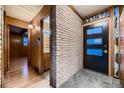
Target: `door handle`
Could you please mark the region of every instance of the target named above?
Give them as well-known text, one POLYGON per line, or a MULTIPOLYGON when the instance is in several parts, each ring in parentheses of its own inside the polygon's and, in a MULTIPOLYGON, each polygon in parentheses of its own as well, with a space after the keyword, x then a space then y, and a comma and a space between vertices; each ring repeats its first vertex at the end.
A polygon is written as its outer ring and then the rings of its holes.
POLYGON ((104 50, 103 53, 108 53, 108 51, 106 50, 104 50))

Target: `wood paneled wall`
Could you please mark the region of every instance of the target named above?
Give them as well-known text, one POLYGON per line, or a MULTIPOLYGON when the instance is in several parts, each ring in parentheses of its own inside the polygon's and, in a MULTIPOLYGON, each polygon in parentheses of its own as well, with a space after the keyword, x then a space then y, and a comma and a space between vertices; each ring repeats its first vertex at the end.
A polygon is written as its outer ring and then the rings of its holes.
POLYGON ((10 60, 11 58, 22 57, 28 57, 28 46, 23 46, 23 37, 25 36, 21 35, 12 33, 10 33, 10 60))
MULTIPOLYGON (((44 71, 44 66, 45 68, 44 63, 43 59, 44 61, 43 52, 43 35, 41 25, 41 20, 48 16, 49 15, 51 10, 51 6, 47 5, 45 5, 37 15, 32 21, 31 23, 34 25, 34 29, 31 29, 30 34, 30 58, 31 66, 37 71, 38 71, 39 74, 42 74, 44 71)), ((48 56, 45 56, 46 59, 48 56)), ((46 55, 48 55, 47 53, 46 55)))

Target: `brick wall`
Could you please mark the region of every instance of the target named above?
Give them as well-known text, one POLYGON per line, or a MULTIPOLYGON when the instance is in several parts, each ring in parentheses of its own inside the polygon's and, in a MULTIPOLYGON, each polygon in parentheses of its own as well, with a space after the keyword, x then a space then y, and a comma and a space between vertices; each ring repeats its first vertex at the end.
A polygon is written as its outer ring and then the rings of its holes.
POLYGON ((57 64, 56 59, 56 48, 57 50, 56 46, 57 48, 56 43, 57 45, 56 40, 56 7, 54 4, 52 7, 51 5, 51 10, 50 23, 51 32, 50 41, 50 50, 51 60, 50 65, 51 63, 50 67, 50 71, 51 69, 50 74, 50 84, 54 87, 56 87, 56 75, 57 77, 56 72, 56 62, 57 64))
POLYGON ((55 53, 51 55, 53 55, 56 62, 56 87, 58 87, 65 82, 72 76, 77 72, 83 67, 83 62, 82 57, 83 59, 82 52, 83 54, 82 43, 82 30, 81 26, 82 22, 80 17, 68 6, 58 6, 60 5, 56 6, 56 17, 55 15, 56 21, 56 29, 54 29, 54 44, 56 45, 55 48, 55 53))

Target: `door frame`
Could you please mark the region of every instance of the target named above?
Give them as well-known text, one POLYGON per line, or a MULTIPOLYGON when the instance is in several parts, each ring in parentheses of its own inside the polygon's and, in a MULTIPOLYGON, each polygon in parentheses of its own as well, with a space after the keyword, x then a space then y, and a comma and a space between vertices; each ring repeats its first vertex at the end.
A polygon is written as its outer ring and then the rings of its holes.
POLYGON ((118 57, 119 69, 119 77, 121 86, 124 87, 124 78, 123 80, 124 77, 122 76, 121 65, 122 64, 121 57, 122 59, 121 54, 121 38, 122 40, 121 35, 121 23, 120 22, 121 22, 120 18, 122 17, 122 14, 124 10, 124 6, 119 6, 119 23, 118 22, 119 27, 119 31, 118 44, 118 51, 119 49, 118 53, 118 57))
MULTIPOLYGON (((4 50, 3 54, 4 52, 3 57, 3 62, 4 60, 2 67, 3 70, 2 73, 3 71, 2 78, 3 76, 2 81, 2 87, 6 87, 4 85, 4 81, 5 79, 4 78, 5 74, 8 69, 10 61, 10 33, 9 28, 12 24, 12 26, 17 26, 18 27, 27 29, 28 33, 29 32, 28 23, 25 22, 21 20, 13 18, 6 16, 6 12, 4 10, 4 29, 3 36, 4 34, 3 39, 3 44, 4 42, 3 49, 4 50), (7 68, 5 72, 5 63, 7 68), (5 44, 6 42, 6 46, 5 44)), ((28 57, 28 65, 29 63, 29 55, 28 57)), ((29 52, 29 49, 28 50, 29 52)))
MULTIPOLYGON (((40 68, 41 74, 43 74, 45 70, 45 66, 44 57, 44 43, 43 30, 43 20, 48 17, 50 18, 50 14, 47 14, 47 15, 43 17, 40 21, 41 33, 41 59, 40 68)), ((49 54, 50 54, 51 57, 51 50, 49 54)), ((51 44, 49 45, 51 46, 51 44)), ((49 19, 49 21, 50 21, 50 20, 49 19)), ((50 36, 51 38, 51 35, 50 36)), ((50 47, 50 48, 51 48, 52 47, 50 47)), ((50 59, 50 61, 51 61, 51 60, 50 59)))
MULTIPOLYGON (((108 65, 109 63, 108 68, 108 76, 109 76, 113 77, 112 73, 114 69, 113 68, 113 63, 114 65, 113 61, 114 57, 113 52, 114 51, 112 47, 113 46, 114 46, 113 42, 112 41, 114 40, 113 35, 113 29, 112 31, 111 26, 112 22, 111 24, 111 18, 109 17, 108 17, 95 21, 84 24, 83 25, 82 27, 84 28, 86 26, 94 24, 100 22, 106 21, 107 19, 109 26, 108 30, 109 28, 108 35, 108 51, 109 49, 108 58, 108 65)), ((83 57, 83 62, 84 60, 84 55, 83 57)), ((83 35, 84 37, 84 32, 83 35)), ((83 45, 84 47, 84 44, 83 45)), ((84 54, 84 53, 83 52, 83 54, 84 54)))

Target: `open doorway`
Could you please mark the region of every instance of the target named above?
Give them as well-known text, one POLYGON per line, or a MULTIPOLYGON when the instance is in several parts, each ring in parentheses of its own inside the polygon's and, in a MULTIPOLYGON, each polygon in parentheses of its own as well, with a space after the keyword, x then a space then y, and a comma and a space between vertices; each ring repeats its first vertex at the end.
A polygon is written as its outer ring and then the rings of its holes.
POLYGON ((21 66, 23 62, 19 62, 18 60, 26 60, 24 61, 25 63, 23 64, 28 65, 28 32, 27 31, 29 30, 22 28, 21 28, 14 26, 10 26, 9 29, 10 34, 9 35, 10 39, 9 40, 9 50, 10 48, 9 53, 9 57, 10 61, 9 66, 9 70, 13 69, 13 68, 17 66, 15 65, 14 67, 14 64, 21 64, 18 66, 21 66))
MULTIPOLYGON (((8 87, 13 86, 8 82, 15 80, 19 80, 14 78, 20 78, 18 77, 23 78, 21 77, 26 78, 27 78, 30 70, 29 71, 28 60, 28 29, 22 28, 15 26, 10 25, 8 28, 9 34, 9 56, 8 67, 8 71, 6 72, 5 79, 5 86, 8 87)), ((19 84, 19 81, 18 82, 19 84)))

